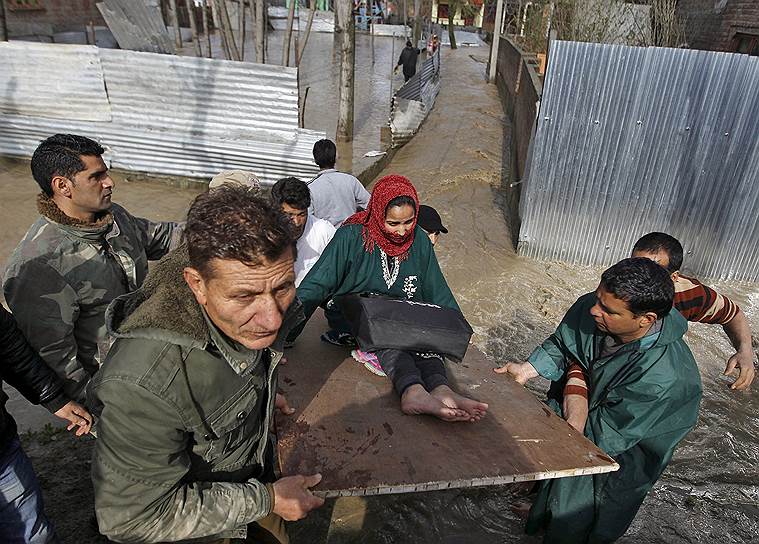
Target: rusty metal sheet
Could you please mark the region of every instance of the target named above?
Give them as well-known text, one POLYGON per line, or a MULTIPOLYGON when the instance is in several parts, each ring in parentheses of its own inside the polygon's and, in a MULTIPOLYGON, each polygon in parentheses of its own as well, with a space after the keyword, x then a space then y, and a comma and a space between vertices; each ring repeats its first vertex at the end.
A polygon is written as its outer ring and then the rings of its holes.
POLYGON ((325 497, 387 494, 481 486, 608 472, 619 469, 614 461, 514 381, 492 373, 492 364, 473 345, 461 365, 448 364, 451 385, 455 390, 490 404, 488 415, 478 423, 447 423, 428 416, 407 416, 401 412, 399 399, 389 379, 376 376, 351 359, 347 350, 321 342, 318 335, 327 328, 323 315, 318 310, 288 355, 288 362, 280 368, 279 385, 296 411, 292 416, 277 416, 278 454, 283 476, 321 472, 323 479, 314 491, 325 497))

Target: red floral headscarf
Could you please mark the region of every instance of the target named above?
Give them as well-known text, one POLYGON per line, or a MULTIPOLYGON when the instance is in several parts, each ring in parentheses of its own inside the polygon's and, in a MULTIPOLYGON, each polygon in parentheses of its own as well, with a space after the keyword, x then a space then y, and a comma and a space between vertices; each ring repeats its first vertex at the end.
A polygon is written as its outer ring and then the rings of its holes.
POLYGON ((376 243, 389 257, 398 257, 402 260, 406 258, 414 239, 414 231, 417 221, 417 214, 410 230, 403 236, 391 233, 384 229, 386 209, 389 203, 394 199, 400 196, 408 196, 414 201, 417 212, 419 208, 419 202, 416 190, 410 180, 403 176, 397 175, 389 175, 380 179, 376 184, 373 190, 366 210, 350 216, 343 224, 361 224, 365 251, 371 254, 376 243))

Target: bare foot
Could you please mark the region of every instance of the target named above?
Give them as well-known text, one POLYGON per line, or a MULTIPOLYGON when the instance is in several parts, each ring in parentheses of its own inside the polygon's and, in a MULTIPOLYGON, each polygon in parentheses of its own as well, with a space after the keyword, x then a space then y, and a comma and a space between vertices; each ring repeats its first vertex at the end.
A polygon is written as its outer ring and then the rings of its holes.
POLYGON ((467 421, 471 419, 471 415, 464 410, 447 406, 431 395, 418 383, 407 388, 401 397, 402 411, 408 415, 414 415, 427 414, 435 416, 442 420, 451 422, 458 421, 467 421))
POLYGON ((469 416, 470 421, 478 421, 485 416, 489 405, 463 396, 456 393, 449 387, 445 385, 441 385, 434 389, 430 394, 446 406, 452 408, 465 411, 469 416))

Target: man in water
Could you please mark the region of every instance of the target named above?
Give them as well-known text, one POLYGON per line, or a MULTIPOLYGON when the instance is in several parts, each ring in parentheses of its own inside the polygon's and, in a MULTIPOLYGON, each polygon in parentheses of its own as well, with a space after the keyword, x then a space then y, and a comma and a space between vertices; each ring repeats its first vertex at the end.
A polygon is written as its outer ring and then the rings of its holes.
MULTIPOLYGON (((589 412, 583 434, 620 464, 618 472, 552 480, 541 483, 527 521, 527 532, 533 534, 544 529, 544 542, 560 544, 612 542, 623 535, 633 520, 645 497, 667 466, 677 445, 697 423, 701 394, 701 382, 697 366, 683 336, 687 330, 687 321, 677 312, 671 312, 675 289, 667 271, 647 258, 631 258, 621 261, 604 272, 597 290, 578 299, 564 317, 557 330, 522 363, 509 363, 495 372, 509 374, 521 384, 539 375, 562 384, 570 365, 577 363, 589 377, 589 412)), ((548 400, 552 408, 561 414, 562 406, 554 400, 548 400)))
POLYGON ((335 170, 337 151, 335 144, 326 138, 315 142, 313 149, 314 160, 320 169, 318 175, 307 183, 311 194, 311 212, 315 217, 329 221, 335 228, 339 227, 346 218, 367 206, 370 196, 359 180, 352 175, 335 170))
POLYGON ((396 68, 402 66, 405 83, 406 82, 415 75, 416 71, 417 60, 420 53, 419 49, 414 47, 411 41, 407 39, 406 44, 400 55, 396 68))

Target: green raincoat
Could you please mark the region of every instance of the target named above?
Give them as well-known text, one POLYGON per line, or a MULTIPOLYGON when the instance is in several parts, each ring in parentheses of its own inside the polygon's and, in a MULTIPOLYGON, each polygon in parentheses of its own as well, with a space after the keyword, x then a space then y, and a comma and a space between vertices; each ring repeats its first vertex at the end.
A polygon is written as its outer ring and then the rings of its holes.
POLYGON ((554 381, 548 403, 561 414, 561 399, 569 357, 575 359, 585 369, 589 387, 589 412, 584 435, 616 460, 620 467, 619 472, 551 480, 542 483, 527 522, 527 532, 531 534, 545 530, 544 542, 555 543, 611 543, 623 535, 633 520, 645 497, 668 464, 676 446, 696 424, 701 396, 700 375, 691 352, 682 338, 687 329, 687 321, 674 309, 662 319, 660 331, 625 345, 611 356, 599 358, 605 334, 598 330, 589 312, 595 301, 595 292, 580 298, 567 313, 555 333, 533 352, 529 360, 541 375, 554 381))

